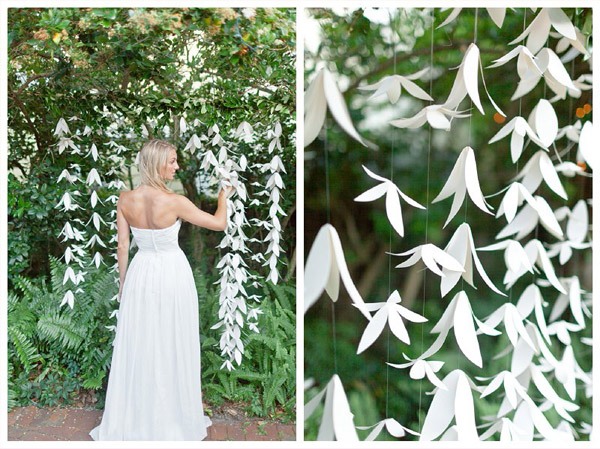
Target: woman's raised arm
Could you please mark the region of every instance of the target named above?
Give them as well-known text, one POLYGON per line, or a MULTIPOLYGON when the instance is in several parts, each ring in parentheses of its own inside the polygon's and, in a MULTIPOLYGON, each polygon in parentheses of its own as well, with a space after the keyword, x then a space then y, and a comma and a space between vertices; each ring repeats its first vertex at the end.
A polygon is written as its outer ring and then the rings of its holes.
POLYGON ((217 209, 214 215, 201 210, 186 197, 179 195, 177 196, 176 211, 177 215, 182 219, 197 226, 203 227, 211 230, 222 231, 226 229, 227 225, 227 192, 221 190, 218 197, 218 204, 217 209))

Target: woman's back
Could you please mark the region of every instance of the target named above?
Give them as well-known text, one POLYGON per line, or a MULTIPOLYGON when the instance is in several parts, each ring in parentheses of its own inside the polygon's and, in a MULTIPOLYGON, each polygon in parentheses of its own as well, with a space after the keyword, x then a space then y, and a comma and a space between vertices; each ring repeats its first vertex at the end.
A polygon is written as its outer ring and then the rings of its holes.
POLYGON ((161 229, 169 227, 176 221, 178 217, 176 205, 178 200, 178 195, 174 193, 167 193, 148 186, 141 186, 133 190, 126 192, 122 192, 119 201, 119 205, 124 216, 128 224, 132 227, 143 229, 161 229))

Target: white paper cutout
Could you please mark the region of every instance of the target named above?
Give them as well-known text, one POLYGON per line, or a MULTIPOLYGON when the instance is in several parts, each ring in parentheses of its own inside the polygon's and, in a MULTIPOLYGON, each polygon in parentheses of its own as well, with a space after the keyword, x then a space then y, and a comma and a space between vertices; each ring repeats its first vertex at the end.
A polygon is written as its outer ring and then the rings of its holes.
POLYGON ((396 289, 389 297, 386 302, 365 304, 365 307, 371 312, 377 311, 368 324, 358 345, 357 354, 361 353, 371 346, 379 336, 387 323, 391 331, 398 339, 406 344, 410 344, 410 339, 402 318, 404 318, 409 321, 420 323, 428 321, 422 316, 400 305, 401 297, 396 289))
POLYGON ((535 195, 533 205, 529 203, 524 206, 511 222, 500 231, 496 238, 501 239, 516 234, 516 239, 521 239, 535 229, 539 221, 552 235, 559 239, 563 239, 563 233, 561 228, 549 205, 543 197, 535 195))
POLYGON ((505 273, 503 281, 507 288, 512 287, 518 278, 525 274, 527 272, 534 273, 534 269, 532 263, 527 259, 527 254, 522 246, 518 241, 509 239, 483 247, 477 248, 478 251, 489 251, 504 250, 504 259, 507 270, 505 273))
POLYGON ((353 125, 344 99, 332 75, 326 68, 322 68, 317 74, 309 86, 305 93, 304 134, 304 145, 305 147, 314 141, 322 128, 325 121, 326 112, 328 107, 336 121, 345 132, 354 139, 366 147, 373 146, 372 144, 361 137, 353 125))
POLYGON ((536 71, 530 71, 530 76, 524 78, 519 82, 516 90, 510 100, 513 101, 523 96, 533 90, 541 78, 543 76, 548 87, 561 99, 566 98, 567 94, 577 97, 581 94, 581 90, 571 79, 559 57, 550 48, 543 48, 537 55, 537 65, 544 75, 539 75, 536 71))
POLYGON ((354 200, 360 202, 369 202, 375 200, 386 194, 386 212, 389 222, 400 236, 404 236, 404 230, 401 207, 400 197, 414 207, 424 209, 426 208, 405 194, 391 181, 372 172, 363 165, 363 168, 370 177, 381 182, 381 183, 358 196, 354 200))
POLYGON ((576 322, 581 328, 585 328, 585 323, 582 300, 581 296, 583 291, 580 286, 580 282, 578 276, 573 276, 567 279, 561 279, 563 284, 567 286, 568 293, 561 293, 555 301, 548 320, 551 322, 555 321, 563 314, 567 307, 569 307, 572 315, 576 322))
MULTIPOLYGON (((443 106, 452 110, 457 108, 464 98, 468 95, 482 115, 484 114, 479 95, 478 84, 478 75, 481 69, 480 56, 479 49, 475 43, 471 43, 468 48, 459 67, 453 86, 447 99, 443 106)), ((482 80, 488 97, 493 106, 500 115, 505 116, 501 109, 495 103, 485 88, 485 81, 482 72, 482 80)))
POLYGON ((567 217, 566 234, 567 239, 563 242, 559 242, 551 245, 547 255, 552 258, 559 254, 559 262, 562 266, 570 260, 574 249, 585 249, 591 247, 592 242, 585 242, 589 229, 589 220, 587 203, 583 200, 579 200, 574 207, 572 211, 566 207, 558 209, 554 214, 561 220, 567 217), (560 216, 564 210, 564 216, 560 216))
POLYGON ((559 129, 556 139, 560 139, 566 136, 570 141, 575 142, 579 142, 579 137, 582 127, 581 120, 577 120, 573 125, 567 125, 559 129))
POLYGON ((520 157, 523 151, 524 141, 526 135, 534 142, 538 145, 543 148, 547 147, 538 137, 523 117, 517 116, 509 122, 493 136, 488 143, 494 143, 505 137, 510 133, 511 135, 511 157, 513 162, 516 162, 520 157))
POLYGON ((560 37, 555 48, 556 54, 566 52, 571 46, 571 50, 561 57, 562 62, 568 62, 572 60, 580 54, 583 54, 587 58, 590 54, 586 48, 586 38, 580 30, 576 27, 574 27, 576 39, 570 39, 559 34, 557 35, 553 35, 553 37, 560 37))
POLYGON ((540 241, 536 239, 532 239, 526 244, 524 248, 530 262, 541 268, 549 282, 561 293, 566 293, 566 291, 557 278, 554 269, 545 249, 540 241))
POLYGON ((511 303, 505 303, 489 316, 484 322, 488 326, 495 329, 500 323, 504 323, 504 327, 508 338, 513 346, 516 346, 520 337, 534 350, 536 349, 533 342, 529 336, 523 323, 524 317, 523 318, 515 305, 511 303))
POLYGON ((433 272, 439 276, 445 276, 439 267, 446 268, 449 270, 462 272, 465 270, 458 261, 434 245, 432 244, 424 244, 402 253, 390 253, 391 255, 400 256, 411 255, 411 257, 405 261, 397 265, 396 268, 403 268, 414 265, 420 259, 422 259, 423 263, 433 272))
POLYGON ((441 347, 451 329, 453 329, 457 343, 461 351, 471 362, 481 368, 482 366, 482 360, 474 322, 474 316, 467 295, 463 290, 456 294, 431 332, 439 334, 436 340, 432 345, 420 358, 425 359, 436 353, 441 347))
POLYGON ((364 301, 355 286, 350 276, 339 237, 338 233, 332 225, 326 224, 321 227, 314 241, 306 261, 305 269, 304 313, 313 305, 325 290, 334 303, 338 298, 340 277, 355 306, 370 320, 371 316, 365 306, 364 301))
MULTIPOLYGON (((502 28, 502 26, 505 16, 506 12, 506 8, 485 8, 493 21, 498 28, 502 28)), ((463 8, 457 7, 459 8, 453 8, 452 11, 446 19, 440 24, 435 28, 438 29, 445 26, 455 20, 461 12, 463 8)))
POLYGON ((366 437, 364 441, 374 441, 384 428, 386 429, 389 434, 396 438, 400 438, 404 437, 408 433, 414 435, 419 436, 419 433, 411 430, 403 426, 394 419, 389 417, 388 419, 384 419, 372 426, 358 426, 357 429, 365 430, 373 428, 370 434, 366 437))
POLYGON ((450 109, 444 105, 431 105, 425 107, 415 115, 413 117, 404 119, 397 119, 390 122, 391 125, 400 128, 418 128, 428 122, 432 128, 450 131, 451 119, 456 118, 464 118, 469 116, 471 114, 466 114, 461 111, 457 111, 450 109))
POLYGON ((539 150, 527 163, 516 177, 515 179, 520 180, 525 187, 529 192, 534 193, 544 179, 549 188, 562 198, 566 200, 567 196, 566 192, 559 179, 553 164, 546 152, 539 150))
POLYGON ((578 410, 579 406, 571 402, 561 398, 558 395, 554 390, 546 378, 535 364, 531 364, 529 369, 530 371, 532 380, 540 392, 546 400, 550 401, 559 415, 569 422, 574 422, 573 418, 567 413, 578 410))
POLYGON ((555 169, 557 173, 560 173, 567 177, 573 177, 576 175, 583 175, 585 172, 584 168, 570 161, 566 161, 555 165, 555 169))
POLYGON ((439 437, 451 423, 454 417, 456 424, 456 440, 473 442, 478 440, 474 410, 474 404, 471 389, 471 382, 462 370, 453 370, 442 380, 448 389, 437 389, 423 424, 420 441, 432 441, 439 437))
MULTIPOLYGON (((481 399, 493 393, 501 386, 503 386, 506 397, 512 409, 516 409, 519 403, 518 396, 522 397, 527 395, 525 388, 520 383, 516 376, 511 371, 502 371, 494 376, 489 384, 482 390, 481 399)), ((477 380, 487 380, 491 378, 482 378, 478 377, 477 380)))
POLYGON ((407 363, 400 364, 386 363, 390 366, 400 369, 411 367, 409 371, 409 376, 413 379, 417 380, 426 378, 435 386, 442 389, 448 389, 437 376, 436 373, 441 369, 445 362, 437 361, 432 361, 424 360, 420 358, 412 360, 404 354, 403 355, 405 359, 410 361, 407 363))
POLYGON ((479 182, 474 152, 472 148, 467 145, 461 152, 445 184, 439 194, 431 203, 435 203, 443 200, 454 194, 454 198, 449 215, 444 225, 444 227, 449 223, 459 210, 465 198, 466 192, 478 208, 487 213, 493 215, 489 208, 492 208, 484 199, 479 182))
POLYGON ((519 45, 505 55, 493 61, 493 64, 487 68, 495 68, 504 65, 517 56, 517 72, 521 80, 526 80, 535 75, 538 79, 543 75, 543 71, 539 67, 536 62, 536 58, 528 48, 522 45, 519 45))
POLYGON ((556 139, 558 132, 558 119, 554 110, 554 109, 549 101, 545 99, 541 99, 531 112, 529 117, 528 122, 531 127, 538 136, 543 148, 549 147, 556 139))
POLYGON ((544 45, 548 39, 551 26, 563 36, 572 40, 576 40, 575 28, 561 8, 542 8, 538 14, 528 27, 519 36, 509 43, 511 45, 520 42, 527 36, 526 47, 535 55, 544 45))
POLYGON ((441 279, 441 293, 443 297, 457 284, 461 277, 474 287, 473 278, 473 264, 486 284, 495 292, 503 296, 507 296, 497 288, 488 277, 477 255, 475 246, 470 226, 466 223, 462 223, 457 229, 444 250, 448 254, 456 259, 464 268, 464 272, 459 272, 442 268, 442 272, 444 275, 441 279))
POLYGON ((425 91, 412 81, 414 79, 418 79, 424 72, 429 70, 429 68, 411 75, 405 76, 396 75, 386 76, 375 84, 359 87, 359 90, 371 91, 375 91, 370 97, 371 99, 385 94, 390 102, 393 104, 397 103, 401 95, 402 87, 413 97, 428 101, 434 101, 425 91))
POLYGON ((305 405, 305 421, 313 414, 324 395, 326 395, 322 421, 319 430, 317 440, 322 441, 339 441, 352 442, 359 441, 353 421, 354 417, 352 413, 342 384, 338 375, 334 374, 324 390, 319 393, 305 405))
POLYGON ((596 158, 595 156, 597 152, 596 148, 598 148, 594 142, 594 135, 592 122, 589 121, 584 124, 580 134, 579 139, 578 155, 580 155, 590 168, 593 169, 596 162, 596 158))
POLYGON ((543 299, 541 292, 538 286, 534 284, 530 284, 522 293, 516 305, 517 310, 521 317, 524 319, 528 318, 532 312, 534 313, 536 322, 538 326, 539 332, 544 338, 548 344, 551 344, 550 335, 548 331, 544 311, 544 307, 546 304, 543 299))
POLYGON ((516 215, 518 207, 525 201, 535 209, 537 206, 537 202, 528 190, 519 182, 512 182, 506 191, 496 214, 496 219, 504 214, 508 224, 512 222, 516 215))

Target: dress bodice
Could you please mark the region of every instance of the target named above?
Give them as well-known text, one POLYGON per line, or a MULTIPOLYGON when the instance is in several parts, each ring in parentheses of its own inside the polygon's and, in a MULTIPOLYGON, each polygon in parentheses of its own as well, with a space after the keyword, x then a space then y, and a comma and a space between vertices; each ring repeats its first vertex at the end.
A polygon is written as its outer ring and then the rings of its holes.
POLYGON ((181 226, 181 222, 178 218, 174 224, 166 228, 158 229, 147 229, 137 228, 130 226, 136 243, 140 252, 166 252, 180 250, 178 242, 178 234, 181 226))

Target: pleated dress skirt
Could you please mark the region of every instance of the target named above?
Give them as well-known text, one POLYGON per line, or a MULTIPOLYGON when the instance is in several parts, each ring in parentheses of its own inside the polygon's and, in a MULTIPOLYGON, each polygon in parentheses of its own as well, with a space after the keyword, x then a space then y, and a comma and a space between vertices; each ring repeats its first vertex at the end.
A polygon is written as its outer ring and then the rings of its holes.
POLYGON ((181 224, 179 220, 170 227, 157 230, 131 228, 139 250, 131 261, 122 290, 104 412, 101 423, 89 433, 94 440, 135 440, 139 441, 158 440, 201 440, 206 437, 210 419, 204 415, 202 406, 200 351, 197 293, 190 264, 178 244, 178 234, 181 224))

